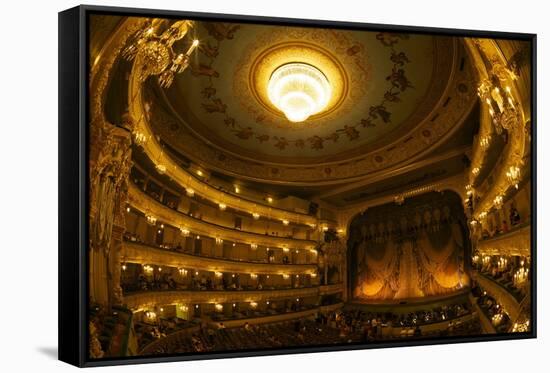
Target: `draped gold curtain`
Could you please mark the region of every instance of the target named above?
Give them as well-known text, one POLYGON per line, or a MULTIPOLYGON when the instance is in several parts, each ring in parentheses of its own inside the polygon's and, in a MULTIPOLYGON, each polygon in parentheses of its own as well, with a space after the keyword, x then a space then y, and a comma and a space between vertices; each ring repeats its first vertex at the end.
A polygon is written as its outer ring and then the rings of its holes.
POLYGON ((392 237, 382 240, 363 240, 359 245, 356 251, 357 269, 357 285, 354 291, 354 296, 359 299, 389 300, 396 299, 411 299, 450 293, 462 288, 466 282, 463 269, 464 241, 460 226, 455 222, 441 223, 437 222, 418 230, 413 236, 396 238, 392 237))

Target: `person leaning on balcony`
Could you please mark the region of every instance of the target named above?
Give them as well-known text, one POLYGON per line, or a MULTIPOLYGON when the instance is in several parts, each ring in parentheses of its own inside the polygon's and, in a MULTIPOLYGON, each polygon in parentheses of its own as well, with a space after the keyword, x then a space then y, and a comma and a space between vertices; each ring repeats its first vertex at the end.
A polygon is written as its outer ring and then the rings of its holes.
POLYGON ((510 222, 512 226, 516 225, 520 223, 520 216, 518 210, 512 205, 510 209, 510 222))

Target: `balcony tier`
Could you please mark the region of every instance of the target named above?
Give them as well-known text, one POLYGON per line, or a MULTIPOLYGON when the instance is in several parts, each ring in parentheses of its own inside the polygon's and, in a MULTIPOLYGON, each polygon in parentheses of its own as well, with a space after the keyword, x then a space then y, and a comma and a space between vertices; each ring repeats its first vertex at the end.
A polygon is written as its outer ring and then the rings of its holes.
MULTIPOLYGON (((285 219, 292 223, 312 225, 317 225, 317 218, 314 216, 282 209, 269 205, 254 201, 220 190, 206 183, 195 175, 184 169, 166 152, 158 142, 154 134, 144 119, 136 124, 136 131, 144 135, 147 140, 141 145, 146 155, 156 164, 166 166, 165 174, 171 178, 185 189, 191 189, 196 193, 216 203, 222 202, 231 208, 251 214, 256 213, 271 219, 281 220, 285 219)), ((133 110, 140 111, 132 114, 136 118, 145 118, 141 105, 132 105, 133 110)), ((132 83, 139 86, 130 85, 131 92, 139 92, 141 83, 136 81, 132 83)), ((133 96, 134 93, 129 94, 133 96)))
POLYGON ((158 305, 182 304, 192 303, 196 304, 205 303, 253 302, 258 302, 270 300, 312 297, 319 295, 319 287, 309 287, 305 288, 275 290, 231 291, 149 291, 132 293, 124 296, 123 302, 129 308, 135 311, 152 308, 158 305))
POLYGON ((518 318, 521 309, 520 305, 516 299, 505 287, 501 285, 497 282, 479 273, 474 271, 472 274, 473 279, 478 282, 481 288, 484 290, 498 302, 509 316, 512 321, 514 321, 518 318))
POLYGON ((291 275, 316 273, 317 265, 313 264, 288 264, 251 262, 201 256, 167 250, 137 243, 125 242, 122 247, 121 256, 127 263, 147 264, 162 265, 174 267, 190 268, 194 270, 217 272, 252 273, 259 274, 286 274, 291 275))
POLYGON ((324 285, 320 286, 319 291, 321 295, 327 295, 334 294, 342 292, 344 289, 342 282, 338 284, 324 285))
MULTIPOLYGON (((311 317, 315 315, 320 311, 323 312, 323 307, 315 307, 307 310, 284 313, 274 315, 228 320, 223 320, 224 326, 227 328, 241 327, 246 323, 250 325, 254 325, 276 323, 311 317)), ((148 354, 153 353, 161 347, 178 341, 182 335, 187 335, 195 333, 200 330, 200 326, 194 326, 174 332, 168 335, 164 338, 157 340, 144 347, 140 354, 148 354)), ((209 325, 214 328, 218 327, 219 322, 210 322, 209 325)), ((330 306, 324 306, 327 307, 340 306, 341 309, 342 304, 330 306)))
POLYGON ((211 237, 219 237, 225 240, 247 244, 253 243, 268 247, 277 247, 281 248, 286 247, 294 249, 314 249, 316 242, 312 240, 304 240, 282 237, 278 237, 243 231, 222 226, 200 220, 177 211, 166 206, 151 197, 142 191, 136 186, 130 183, 129 188, 129 200, 133 208, 140 211, 145 214, 151 214, 156 217, 159 221, 169 224, 173 226, 188 229, 191 233, 211 237))
POLYGON ((529 225, 514 229, 508 232, 491 238, 478 241, 477 245, 477 249, 481 255, 514 255, 530 257, 531 253, 531 225, 529 225))

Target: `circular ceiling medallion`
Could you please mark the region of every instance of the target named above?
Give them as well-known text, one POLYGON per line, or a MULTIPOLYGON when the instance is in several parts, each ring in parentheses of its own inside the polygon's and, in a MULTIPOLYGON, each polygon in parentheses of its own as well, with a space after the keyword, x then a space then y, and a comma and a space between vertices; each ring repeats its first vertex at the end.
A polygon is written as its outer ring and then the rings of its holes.
POLYGON ((322 72, 315 67, 308 64, 300 63, 290 63, 281 66, 274 71, 270 78, 268 85, 268 91, 271 102, 284 113, 288 120, 292 122, 303 122, 312 115, 323 111, 331 97, 331 88, 330 83, 322 72))
POLYGON ((270 80, 274 74, 279 68, 296 64, 309 65, 322 74, 330 84, 331 93, 322 110, 315 114, 308 116, 307 120, 315 120, 327 115, 337 109, 348 96, 349 81, 344 68, 337 58, 321 47, 305 42, 286 42, 269 47, 257 55, 249 71, 249 87, 256 100, 267 110, 281 118, 288 119, 280 108, 276 106, 270 98, 269 92, 270 80))

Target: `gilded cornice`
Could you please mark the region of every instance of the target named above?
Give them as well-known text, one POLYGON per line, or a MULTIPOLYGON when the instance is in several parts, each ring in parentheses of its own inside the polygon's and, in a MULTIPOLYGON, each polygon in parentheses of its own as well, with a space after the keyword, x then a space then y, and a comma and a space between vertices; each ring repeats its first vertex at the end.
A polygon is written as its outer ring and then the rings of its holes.
POLYGON ((129 190, 129 197, 130 205, 137 210, 147 215, 153 215, 160 221, 171 225, 175 227, 188 229, 191 233, 215 238, 218 237, 225 240, 247 244, 254 243, 258 245, 277 248, 304 249, 314 249, 317 242, 310 240, 305 240, 280 237, 265 235, 233 229, 206 222, 177 211, 166 206, 149 196, 139 189, 134 184, 130 183, 129 190))
POLYGON ((123 300, 127 307, 134 311, 147 309, 162 305, 194 303, 198 304, 203 303, 254 302, 290 298, 316 297, 319 293, 319 287, 311 287, 309 288, 274 290, 242 291, 156 291, 136 293, 124 296, 123 300))
MULTIPOLYGON (((465 146, 459 148, 453 149, 445 153, 432 156, 407 165, 406 166, 384 170, 371 177, 366 178, 354 183, 347 183, 343 186, 332 188, 328 191, 321 194, 317 198, 324 199, 363 187, 382 181, 389 178, 406 174, 406 173, 429 167, 439 162, 451 159, 458 156, 466 154, 470 151, 471 147, 469 146, 465 146)), ((334 206, 326 206, 330 209, 334 209, 334 206)))
POLYGON ((180 268, 189 268, 196 270, 215 272, 221 272, 265 274, 285 274, 292 275, 317 273, 317 264, 291 264, 261 263, 245 261, 230 260, 193 255, 171 251, 142 244, 126 242, 122 246, 121 255, 121 260, 128 263, 147 264, 162 265, 180 268))
POLYGON ((410 189, 398 194, 391 194, 366 200, 343 209, 338 210, 337 214, 338 220, 338 226, 348 231, 349 225, 354 217, 359 214, 372 207, 392 202, 399 203, 405 199, 433 191, 437 191, 450 190, 458 194, 461 198, 465 198, 464 181, 464 176, 460 174, 455 176, 441 180, 437 182, 431 183, 418 187, 410 189))

